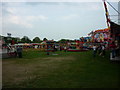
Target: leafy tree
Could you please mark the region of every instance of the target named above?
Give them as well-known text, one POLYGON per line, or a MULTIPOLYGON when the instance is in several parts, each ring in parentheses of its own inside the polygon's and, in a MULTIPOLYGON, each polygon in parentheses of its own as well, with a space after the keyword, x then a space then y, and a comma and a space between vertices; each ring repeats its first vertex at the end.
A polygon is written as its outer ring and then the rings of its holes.
POLYGON ((11 42, 12 38, 10 37, 3 37, 4 40, 6 44, 12 43, 11 42))
POLYGON ((18 42, 22 40, 18 37, 16 37, 16 41, 18 42))
POLYGON ((35 37, 33 40, 34 43, 40 43, 41 41, 39 37, 35 37))
POLYGON ((43 41, 47 41, 47 38, 44 38, 43 41))
POLYGON ((59 40, 59 42, 65 42, 70 40, 67 39, 63 39, 59 40))
POLYGON ((23 38, 21 40, 22 43, 31 43, 31 41, 27 36, 23 36, 23 38))

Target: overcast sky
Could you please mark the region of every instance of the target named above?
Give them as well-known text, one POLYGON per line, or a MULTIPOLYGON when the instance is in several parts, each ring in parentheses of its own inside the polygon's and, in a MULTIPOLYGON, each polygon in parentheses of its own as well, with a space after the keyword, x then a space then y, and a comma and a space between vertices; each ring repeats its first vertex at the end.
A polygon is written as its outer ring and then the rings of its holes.
MULTIPOLYGON (((2 19, 2 25, 0 25, 1 28, 2 26, 2 35, 7 36, 7 33, 11 33, 13 37, 18 37, 22 38, 24 36, 28 36, 31 40, 35 37, 37 36, 40 37, 41 41, 44 38, 46 38, 50 40, 52 39, 56 40, 65 39, 78 39, 83 36, 85 36, 93 30, 102 29, 107 28, 106 22, 105 13, 102 0, 100 1, 102 2, 4 2, 0 3, 1 6, 2 4, 2 14, 0 15, 0 19, 2 19)), ((108 6, 108 8, 110 15, 117 15, 117 14, 112 8, 108 6)), ((111 3, 117 10, 117 2, 111 2, 111 3)), ((112 20, 116 22, 117 21, 117 17, 111 17, 112 20)))

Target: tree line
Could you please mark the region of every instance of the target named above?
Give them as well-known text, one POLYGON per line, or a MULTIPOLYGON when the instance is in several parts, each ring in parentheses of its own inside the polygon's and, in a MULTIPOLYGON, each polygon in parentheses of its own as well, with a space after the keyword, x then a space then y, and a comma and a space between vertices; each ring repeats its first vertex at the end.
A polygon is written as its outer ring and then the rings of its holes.
MULTIPOLYGON (((49 40, 47 38, 43 38, 43 40, 42 40, 38 37, 33 38, 32 40, 27 36, 23 36, 22 38, 16 37, 9 37, 1 36, 0 34, 0 39, 1 39, 6 43, 12 43, 14 40, 14 43, 40 43, 44 41, 45 41, 49 40)), ((64 42, 71 41, 73 40, 66 39, 62 39, 56 42, 64 42)))
POLYGON ((16 37, 10 37, 0 36, 0 40, 2 40, 6 43, 10 43, 14 41, 14 43, 40 43, 40 42, 48 40, 46 39, 48 38, 44 38, 42 41, 39 37, 32 38, 34 39, 32 40, 27 36, 23 36, 22 38, 16 37))

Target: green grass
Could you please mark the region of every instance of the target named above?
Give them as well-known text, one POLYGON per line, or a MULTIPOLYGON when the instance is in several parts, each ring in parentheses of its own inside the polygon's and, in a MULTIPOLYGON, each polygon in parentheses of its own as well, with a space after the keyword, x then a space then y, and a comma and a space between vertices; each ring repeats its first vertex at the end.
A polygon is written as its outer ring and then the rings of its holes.
POLYGON ((19 59, 20 58, 15 58, 3 59, 3 88, 8 88, 6 87, 15 88, 120 88, 119 83, 119 76, 120 76, 119 72, 120 68, 119 67, 119 63, 110 62, 109 59, 109 54, 108 52, 104 58, 99 56, 95 57, 92 56, 92 51, 82 52, 59 52, 61 51, 55 52, 59 55, 53 55, 52 56, 53 52, 50 53, 50 55, 46 55, 46 52, 34 51, 24 51, 23 54, 23 58, 19 59), (25 72, 28 71, 27 73, 25 72))

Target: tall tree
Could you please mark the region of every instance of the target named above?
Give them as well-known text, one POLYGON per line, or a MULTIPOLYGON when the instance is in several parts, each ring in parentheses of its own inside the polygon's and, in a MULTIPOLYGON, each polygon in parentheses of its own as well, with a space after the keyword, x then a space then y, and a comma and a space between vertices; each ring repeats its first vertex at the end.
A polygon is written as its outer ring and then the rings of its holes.
POLYGON ((23 38, 21 40, 22 43, 31 43, 31 40, 27 37, 29 36, 23 36, 23 38))
POLYGON ((67 39, 62 39, 57 42, 65 42, 70 40, 67 39))
POLYGON ((40 43, 41 41, 39 37, 35 37, 33 40, 34 43, 40 43))
POLYGON ((47 38, 44 38, 43 41, 47 41, 47 38))

